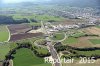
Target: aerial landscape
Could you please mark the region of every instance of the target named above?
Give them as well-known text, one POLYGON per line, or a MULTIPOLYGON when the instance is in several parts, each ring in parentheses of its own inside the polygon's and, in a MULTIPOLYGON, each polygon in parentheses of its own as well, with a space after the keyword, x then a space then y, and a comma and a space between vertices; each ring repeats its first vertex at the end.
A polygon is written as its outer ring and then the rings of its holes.
POLYGON ((0 0, 0 66, 100 66, 100 0, 0 0))

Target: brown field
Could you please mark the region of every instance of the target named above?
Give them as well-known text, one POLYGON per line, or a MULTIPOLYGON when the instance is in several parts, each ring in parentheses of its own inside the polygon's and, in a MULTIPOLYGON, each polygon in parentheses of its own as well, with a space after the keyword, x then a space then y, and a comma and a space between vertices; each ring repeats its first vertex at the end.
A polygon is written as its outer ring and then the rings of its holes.
MULTIPOLYGON (((90 36, 86 37, 82 37, 78 38, 78 43, 74 44, 69 45, 71 46, 76 47, 100 47, 100 44, 93 44, 88 40, 91 39, 100 39, 100 37, 93 36, 90 36)), ((82 29, 83 32, 87 34, 91 34, 100 35, 100 28, 93 27, 89 27, 89 28, 82 29)))
POLYGON ((78 43, 70 45, 70 46, 77 47, 91 47, 92 45, 86 38, 80 37, 82 38, 78 38, 78 43))
POLYGON ((92 34, 99 35, 100 35, 100 29, 95 27, 89 27, 91 28, 86 28, 86 32, 88 32, 92 34))
POLYGON ((83 19, 67 19, 64 21, 67 25, 68 23, 71 24, 82 23, 84 23, 88 21, 89 20, 83 19))
POLYGON ((0 66, 2 66, 2 62, 0 62, 0 66))
POLYGON ((99 44, 95 45, 90 42, 89 39, 100 39, 100 37, 96 37, 91 36, 87 37, 82 37, 78 38, 78 43, 69 45, 75 47, 81 47, 79 48, 84 47, 100 47, 100 45, 99 44))
POLYGON ((35 37, 42 36, 44 35, 41 33, 23 33, 25 34, 21 34, 11 35, 11 37, 10 41, 15 41, 23 39, 35 37))
POLYGON ((9 25, 8 27, 11 33, 11 35, 15 34, 24 33, 32 28, 31 27, 29 24, 12 24, 14 25, 9 25))
POLYGON ((67 25, 65 24, 69 25, 67 24, 71 25, 70 24, 83 23, 87 22, 89 20, 83 19, 65 19, 64 21, 60 22, 56 22, 53 24, 58 24, 67 25))

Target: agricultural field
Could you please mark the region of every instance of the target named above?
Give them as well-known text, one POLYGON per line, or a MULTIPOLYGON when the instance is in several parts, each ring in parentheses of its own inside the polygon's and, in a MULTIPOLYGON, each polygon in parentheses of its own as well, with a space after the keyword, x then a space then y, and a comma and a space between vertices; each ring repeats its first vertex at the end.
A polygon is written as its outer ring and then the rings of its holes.
POLYGON ((88 27, 90 28, 86 28, 85 31, 87 33, 98 35, 100 35, 100 28, 94 27, 88 27))
MULTIPOLYGON (((73 57, 74 61, 75 62, 69 63, 62 63, 63 66, 67 66, 65 65, 72 66, 83 66, 87 65, 91 66, 89 65, 94 66, 99 66, 100 65, 99 61, 100 63, 100 59, 95 60, 95 62, 93 63, 79 63, 81 60, 81 58, 77 58, 77 56, 78 55, 82 55, 87 57, 91 57, 93 55, 98 55, 99 57, 100 53, 100 50, 91 50, 93 51, 89 50, 86 51, 82 50, 84 51, 76 50, 72 50, 78 54, 71 53, 67 54, 69 53, 64 53, 63 57, 64 56, 65 57, 76 56, 76 57, 73 57)), ((85 62, 86 58, 85 60, 82 62, 85 62)), ((68 50, 65 51, 68 52, 68 50)), ((89 62, 88 60, 87 62, 89 62)))
POLYGON ((20 33, 24 33, 27 32, 27 31, 32 29, 32 27, 28 24, 12 24, 14 25, 9 25, 8 27, 11 33, 11 35, 20 33))
POLYGON ((92 47, 94 45, 87 39, 92 37, 79 37, 78 39, 78 43, 73 45, 75 47, 92 47))
POLYGON ((65 18, 52 16, 46 15, 38 15, 34 14, 27 16, 29 15, 25 16, 27 15, 15 14, 13 16, 14 19, 20 19, 24 18, 33 19, 33 18, 38 21, 42 20, 43 21, 47 21, 52 20, 57 21, 61 21, 65 18))
MULTIPOLYGON (((91 29, 92 30, 92 28, 96 29, 98 28, 92 27, 89 28, 85 28, 77 30, 69 30, 71 31, 67 32, 67 35, 66 33, 67 37, 66 40, 62 41, 62 44, 71 46, 76 47, 100 47, 100 44, 99 46, 100 42, 99 44, 94 44, 89 40, 96 39, 100 39, 100 38, 98 34, 93 34, 96 32, 92 33, 91 34, 92 31, 91 32, 86 29, 91 29)), ((94 42, 98 42, 99 40, 98 41, 94 41, 94 42)), ((100 34, 99 31, 98 33, 100 34)), ((97 31, 98 31, 98 30, 97 29, 97 31)))
POLYGON ((63 21, 59 22, 55 22, 52 24, 59 25, 57 24, 67 25, 65 24, 69 25, 72 25, 76 23, 84 23, 88 21, 89 20, 83 19, 71 19, 65 18, 67 19, 63 19, 63 21))
POLYGON ((22 34, 19 34, 11 35, 11 37, 10 41, 14 41, 21 40, 23 39, 36 37, 43 36, 43 34, 41 33, 26 33, 22 34))
POLYGON ((2 62, 0 62, 0 66, 2 66, 2 62))
POLYGON ((3 25, 0 25, 0 42, 8 41, 8 40, 10 36, 9 37, 10 34, 8 28, 7 30, 7 26, 3 25))
POLYGON ((9 53, 10 49, 10 48, 9 44, 0 44, 0 61, 5 59, 5 55, 7 55, 9 53))
POLYGON ((14 61, 14 66, 51 66, 51 64, 49 64, 45 63, 43 58, 40 58, 34 55, 31 50, 23 48, 24 49, 20 49, 16 51, 18 52, 13 56, 15 57, 13 61, 14 61))
POLYGON ((65 40, 64 40, 61 42, 65 45, 74 45, 79 43, 79 39, 77 39, 85 35, 85 33, 80 30, 70 30, 70 31, 66 33, 66 37, 67 36, 65 40))
MULTIPOLYGON (((74 57, 74 62, 72 63, 62 63, 62 66, 67 66, 65 65, 72 66, 86 66, 84 65, 91 66, 99 66, 100 65, 99 61, 100 63, 100 59, 96 60, 95 59, 95 63, 79 63, 81 59, 75 58, 74 57)), ((90 56, 94 54, 99 55, 100 55, 100 50, 97 50, 93 51, 77 51, 76 50, 77 54, 82 55, 90 56)), ((72 55, 74 55, 73 53, 72 55)))
POLYGON ((100 24, 99 26, 95 26, 98 28, 100 28, 100 24))
POLYGON ((77 38, 71 37, 69 37, 65 39, 62 43, 65 45, 75 44, 79 42, 78 41, 77 38))
POLYGON ((81 32, 76 32, 70 36, 75 37, 77 38, 85 35, 85 33, 81 32))
POLYGON ((100 44, 100 39, 89 39, 90 42, 94 44, 100 44))
POLYGON ((33 26, 41 26, 41 23, 39 22, 30 22, 30 25, 33 26))
POLYGON ((99 41, 100 37, 90 36, 87 37, 77 37, 79 38, 72 37, 68 37, 66 40, 62 41, 63 45, 68 45, 74 47, 81 47, 79 48, 84 47, 100 47, 100 45, 99 45, 100 43, 99 42, 100 40, 99 41), (98 45, 97 43, 98 43, 99 43, 98 45), (96 41, 95 42, 95 40, 96 40, 96 41), (93 44, 93 42, 94 42, 94 43, 93 44))

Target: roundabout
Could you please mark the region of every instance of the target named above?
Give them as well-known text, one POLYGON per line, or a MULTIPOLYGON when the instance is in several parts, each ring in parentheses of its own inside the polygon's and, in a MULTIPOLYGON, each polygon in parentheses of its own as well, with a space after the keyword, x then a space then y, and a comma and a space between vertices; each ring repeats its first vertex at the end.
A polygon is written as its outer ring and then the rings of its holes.
POLYGON ((61 42, 65 40, 67 38, 66 33, 62 32, 64 33, 55 33, 49 36, 49 39, 52 41, 57 42, 61 42))

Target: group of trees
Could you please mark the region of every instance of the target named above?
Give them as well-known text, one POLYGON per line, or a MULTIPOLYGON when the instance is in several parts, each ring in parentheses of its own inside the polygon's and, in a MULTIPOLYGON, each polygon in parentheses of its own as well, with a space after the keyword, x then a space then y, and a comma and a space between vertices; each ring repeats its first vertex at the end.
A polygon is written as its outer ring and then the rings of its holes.
POLYGON ((66 46, 61 44, 61 42, 59 42, 55 44, 54 47, 57 51, 57 52, 66 50, 67 47, 66 46))
MULTIPOLYGON (((34 51, 34 54, 39 57, 46 57, 52 55, 48 51, 45 52, 45 51, 39 52, 38 48, 40 48, 40 50, 43 50, 43 48, 41 49, 41 47, 38 47, 37 49, 32 50, 34 51)), ((45 49, 45 48, 44 49, 45 49)))
POLYGON ((56 43, 58 44, 54 44, 56 45, 54 46, 57 51, 58 52, 63 51, 67 51, 71 54, 66 54, 68 55, 64 54, 62 57, 68 58, 72 57, 74 58, 87 57, 91 57, 89 58, 94 57, 94 59, 96 59, 100 58, 100 54, 99 54, 94 51, 99 50, 100 50, 100 48, 96 47, 84 48, 78 48, 65 45, 60 44, 62 43, 56 43), (95 52, 93 53, 88 54, 89 50, 91 52, 95 52), (82 53, 79 52, 84 52, 82 53))
POLYGON ((37 44, 41 46, 42 44, 42 46, 46 46, 47 41, 44 39, 39 39, 41 40, 37 40, 36 43, 37 44))
POLYGON ((25 18, 16 20, 12 18, 14 17, 10 16, 4 16, 0 15, 0 24, 18 24, 25 23, 29 23, 28 19, 25 18))
POLYGON ((29 19, 33 22, 38 22, 38 20, 34 19, 29 19))
POLYGON ((68 36, 71 37, 78 38, 83 37, 94 36, 99 37, 99 35, 91 34, 82 34, 84 35, 74 36, 68 36))

